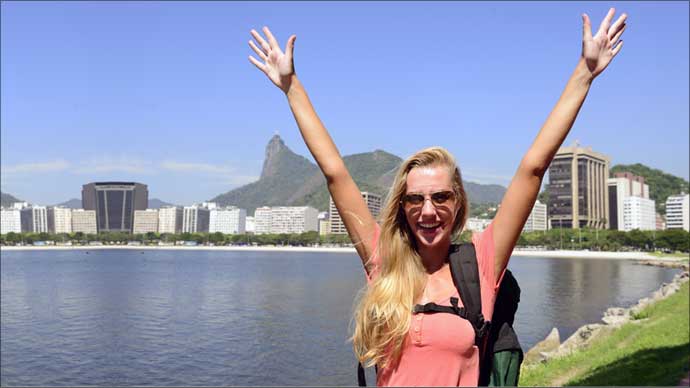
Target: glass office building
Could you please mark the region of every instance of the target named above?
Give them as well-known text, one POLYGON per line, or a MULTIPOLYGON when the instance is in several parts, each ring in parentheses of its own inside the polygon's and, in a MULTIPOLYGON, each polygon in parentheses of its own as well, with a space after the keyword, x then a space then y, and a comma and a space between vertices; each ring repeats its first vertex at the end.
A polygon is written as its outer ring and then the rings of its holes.
POLYGON ((127 232, 131 233, 133 228, 134 210, 146 210, 148 206, 148 192, 147 185, 134 182, 94 182, 82 186, 82 205, 83 209, 96 211, 97 228, 98 232, 107 232, 112 231, 127 232))

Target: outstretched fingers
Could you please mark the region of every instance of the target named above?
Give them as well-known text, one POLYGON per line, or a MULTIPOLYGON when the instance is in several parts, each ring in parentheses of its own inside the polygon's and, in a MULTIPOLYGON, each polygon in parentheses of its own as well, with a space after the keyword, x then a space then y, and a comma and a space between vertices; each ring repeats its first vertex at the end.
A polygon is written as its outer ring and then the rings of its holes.
POLYGON ((623 41, 621 40, 619 41, 618 41, 616 46, 612 49, 612 57, 615 57, 617 54, 621 49, 623 45, 623 41))
POLYGON ((267 59, 267 53, 257 47, 255 43, 251 40, 250 39, 249 44, 250 46, 253 50, 259 57, 261 59, 264 61, 268 60, 267 59))
POLYGON ((286 46, 285 54, 288 59, 288 60, 292 61, 294 49, 294 44, 296 39, 296 35, 291 35, 288 39, 286 46))
POLYGON ((271 47, 270 47, 269 43, 267 43, 259 33, 253 29, 250 32, 253 37, 261 46, 266 53, 268 53, 269 52, 271 47))
POLYGON ((267 73, 267 70, 265 64, 262 63, 250 55, 248 58, 250 62, 254 64, 258 69, 265 73, 267 73))
POLYGON ((280 47, 277 41, 271 32, 268 27, 264 26, 263 31, 267 38, 270 45, 271 49, 276 49, 280 51, 280 47))
POLYGON ((628 16, 624 13, 619 17, 613 25, 609 28, 608 33, 608 37, 611 41, 615 35, 623 28, 625 27, 625 22, 628 16))
POLYGON ((607 33, 611 24, 611 22, 615 13, 615 8, 610 8, 605 18, 602 20, 598 33, 607 33))
POLYGON ((583 40, 587 41, 592 39, 591 27, 591 23, 589 18, 587 14, 583 12, 582 16, 583 20, 583 40))
POLYGON ((610 40, 612 47, 615 47, 617 42, 618 42, 624 31, 626 27, 626 26, 624 23, 623 25, 618 31, 610 40))

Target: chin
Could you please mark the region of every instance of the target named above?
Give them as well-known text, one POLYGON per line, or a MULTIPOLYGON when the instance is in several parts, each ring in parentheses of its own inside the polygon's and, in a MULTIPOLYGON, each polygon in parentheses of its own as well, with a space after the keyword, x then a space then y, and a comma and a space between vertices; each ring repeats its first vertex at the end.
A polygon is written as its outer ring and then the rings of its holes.
POLYGON ((438 233, 431 239, 420 230, 416 230, 415 233, 416 242, 419 247, 429 248, 433 248, 437 246, 442 245, 446 241, 450 241, 450 235, 445 231, 438 233))

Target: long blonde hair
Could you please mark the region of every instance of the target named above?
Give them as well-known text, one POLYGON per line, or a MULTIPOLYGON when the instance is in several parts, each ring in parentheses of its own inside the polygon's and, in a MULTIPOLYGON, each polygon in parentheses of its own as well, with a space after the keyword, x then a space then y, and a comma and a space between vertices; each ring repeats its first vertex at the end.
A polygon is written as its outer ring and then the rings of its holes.
POLYGON ((402 198, 406 193, 407 175, 413 168, 435 166, 448 167, 452 180, 452 185, 459 207, 451 233, 456 234, 464 225, 467 218, 468 202, 463 186, 460 172, 452 155, 442 147, 430 147, 414 154, 404 162, 399 169, 381 215, 380 234, 375 253, 380 259, 380 271, 377 278, 362 291, 361 297, 355 310, 353 320, 355 325, 352 339, 355 354, 360 362, 369 366, 385 367, 398 360, 410 326, 410 316, 414 302, 421 296, 426 282, 425 269, 417 250, 417 245, 401 205, 402 198))

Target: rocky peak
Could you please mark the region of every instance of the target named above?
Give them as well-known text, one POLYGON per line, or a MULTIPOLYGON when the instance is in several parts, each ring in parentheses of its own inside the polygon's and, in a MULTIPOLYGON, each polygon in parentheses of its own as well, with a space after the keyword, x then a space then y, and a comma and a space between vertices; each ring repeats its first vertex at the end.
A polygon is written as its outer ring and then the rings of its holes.
POLYGON ((265 152, 264 162, 262 170, 261 177, 262 178, 268 177, 274 175, 277 171, 279 167, 278 156, 283 150, 290 150, 286 147, 284 142, 278 134, 276 134, 271 138, 266 147, 265 152))

